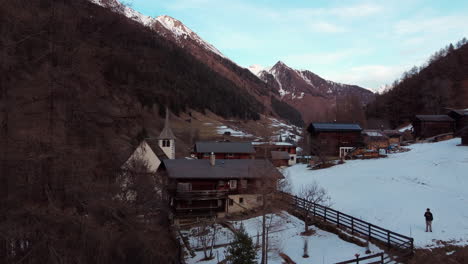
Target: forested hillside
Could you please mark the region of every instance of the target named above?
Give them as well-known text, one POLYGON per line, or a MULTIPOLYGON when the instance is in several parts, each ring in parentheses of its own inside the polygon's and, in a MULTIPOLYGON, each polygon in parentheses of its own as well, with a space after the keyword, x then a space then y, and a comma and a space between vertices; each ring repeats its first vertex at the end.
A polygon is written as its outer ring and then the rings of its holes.
POLYGON ((258 101, 184 51, 145 27, 122 16, 84 0, 63 1, 59 0, 0 0, 0 251, 0 263, 175 263, 178 259, 178 246, 169 228, 165 203, 154 198, 154 188, 146 188, 154 179, 149 178, 139 184, 143 189, 135 189, 138 199, 132 202, 116 199, 121 193, 117 176, 123 163, 131 154, 139 136, 150 127, 155 127, 167 105, 176 114, 187 109, 208 110, 226 118, 257 119, 263 107, 258 101), (152 219, 142 219, 141 215, 153 215, 152 219))
POLYGON ((367 106, 367 117, 382 118, 390 121, 394 127, 404 122, 409 120, 417 114, 440 114, 445 113, 446 108, 468 108, 468 42, 465 38, 455 45, 450 44, 445 48, 435 53, 429 60, 426 65, 420 68, 414 67, 409 71, 403 74, 400 80, 395 81, 392 88, 376 96, 376 100, 367 106))

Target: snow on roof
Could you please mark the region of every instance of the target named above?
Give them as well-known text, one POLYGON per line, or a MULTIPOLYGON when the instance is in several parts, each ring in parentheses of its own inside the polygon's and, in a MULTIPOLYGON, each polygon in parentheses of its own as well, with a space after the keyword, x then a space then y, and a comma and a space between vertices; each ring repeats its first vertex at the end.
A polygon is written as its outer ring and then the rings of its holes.
POLYGON ((374 130, 364 130, 363 129, 362 134, 364 134, 371 137, 385 137, 385 136, 382 132, 374 130))
POLYGON ((413 128, 412 124, 408 124, 408 125, 398 129, 399 132, 404 132, 408 130, 412 131, 413 129, 413 128))

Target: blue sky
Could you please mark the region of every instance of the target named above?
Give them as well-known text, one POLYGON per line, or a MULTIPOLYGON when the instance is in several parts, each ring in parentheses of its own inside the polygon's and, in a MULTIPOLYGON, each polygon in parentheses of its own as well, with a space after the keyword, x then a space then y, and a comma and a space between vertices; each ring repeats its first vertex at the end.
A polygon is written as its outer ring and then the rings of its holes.
POLYGON ((233 61, 244 67, 254 64, 265 66, 271 66, 280 60, 294 68, 309 70, 327 79, 340 82, 359 85, 373 90, 384 84, 390 84, 404 72, 414 65, 421 65, 431 54, 450 43, 468 36, 468 1, 446 1, 398 0, 384 1, 291 0, 175 0, 169 1, 147 0, 128 0, 126 3, 139 12, 150 16, 169 15, 181 21, 204 39, 212 44, 233 61))

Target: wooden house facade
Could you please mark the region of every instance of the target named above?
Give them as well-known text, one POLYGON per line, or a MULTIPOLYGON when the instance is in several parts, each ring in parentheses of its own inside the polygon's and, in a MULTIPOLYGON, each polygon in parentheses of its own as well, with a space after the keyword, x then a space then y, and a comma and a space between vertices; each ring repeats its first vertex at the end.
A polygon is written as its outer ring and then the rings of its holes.
POLYGON ((196 142, 192 155, 199 159, 210 159, 211 153, 214 153, 216 159, 253 159, 255 156, 255 150, 250 142, 196 142))
POLYGON ((290 156, 288 152, 284 151, 271 151, 271 160, 272 164, 276 167, 285 167, 289 166, 290 156))
POLYGON ((276 189, 277 181, 283 177, 281 173, 267 160, 241 159, 216 159, 213 154, 209 160, 203 159, 190 160, 184 159, 168 160, 164 160, 164 167, 166 171, 168 182, 168 193, 170 197, 173 210, 176 219, 182 219, 198 217, 222 217, 228 214, 234 214, 260 207, 263 203, 263 194, 276 189))
POLYGON ((310 139, 311 149, 312 155, 316 155, 337 156, 342 157, 354 149, 363 145, 361 134, 362 129, 358 124, 340 123, 311 123, 308 128, 310 139))
POLYGON ((455 130, 458 131, 468 126, 468 109, 457 109, 459 110, 453 109, 455 110, 450 110, 447 115, 451 117, 451 118, 455 120, 455 130))
POLYGON ((416 138, 427 138, 442 134, 454 132, 455 128, 455 121, 450 116, 446 115, 416 115, 413 121, 414 134, 416 138))

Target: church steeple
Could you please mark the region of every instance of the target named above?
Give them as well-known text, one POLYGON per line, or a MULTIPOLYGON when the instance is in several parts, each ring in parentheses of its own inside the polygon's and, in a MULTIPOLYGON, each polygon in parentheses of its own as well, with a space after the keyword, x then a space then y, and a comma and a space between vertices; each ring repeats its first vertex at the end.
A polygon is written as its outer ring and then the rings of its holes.
POLYGON ((169 110, 166 106, 166 116, 164 128, 158 138, 160 148, 165 152, 169 159, 174 159, 175 157, 175 140, 176 138, 171 129, 169 123, 169 110))

